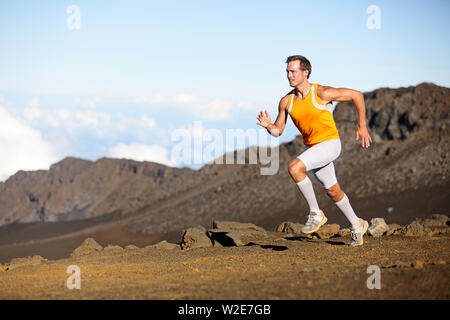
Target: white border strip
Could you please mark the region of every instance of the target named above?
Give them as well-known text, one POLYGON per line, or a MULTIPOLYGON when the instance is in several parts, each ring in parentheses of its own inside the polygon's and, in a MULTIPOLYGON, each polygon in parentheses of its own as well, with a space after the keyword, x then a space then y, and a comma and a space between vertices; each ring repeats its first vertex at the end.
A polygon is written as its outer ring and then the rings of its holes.
POLYGON ((292 113, 291 112, 291 110, 293 106, 294 98, 294 94, 291 94, 291 101, 290 105, 288 109, 288 114, 292 113))

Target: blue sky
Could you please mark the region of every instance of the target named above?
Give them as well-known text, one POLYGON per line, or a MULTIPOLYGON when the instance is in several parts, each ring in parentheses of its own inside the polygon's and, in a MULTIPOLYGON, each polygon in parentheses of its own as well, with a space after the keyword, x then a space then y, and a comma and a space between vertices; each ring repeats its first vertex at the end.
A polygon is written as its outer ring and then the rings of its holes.
MULTIPOLYGON (((43 169, 67 156, 95 160, 104 156, 132 158, 197 168, 202 164, 177 163, 169 160, 174 143, 170 136, 175 130, 183 128, 195 135, 210 129, 220 130, 225 135, 225 129, 259 130, 255 123, 258 110, 266 108, 275 120, 279 98, 289 90, 284 61, 288 55, 304 54, 312 63, 311 82, 366 91, 382 87, 397 87, 414 85, 426 81, 449 87, 450 81, 449 8, 449 1, 121 1, 73 1, 2 1, 0 5, 0 111, 3 117, 0 121, 15 124, 14 135, 4 127, 0 131, 0 147, 2 153, 0 181, 19 170, 43 169), (67 22, 73 13, 66 12, 70 4, 80 8, 80 29, 69 30, 67 22), (366 23, 372 14, 366 11, 371 4, 380 9, 380 29, 369 29, 366 23), (201 120, 201 129, 195 126, 201 120)), ((289 120, 287 129, 278 142, 290 141, 298 133, 289 120)), ((230 143, 225 143, 227 151, 240 146, 230 143)), ((248 143, 265 144, 259 139, 248 143)))

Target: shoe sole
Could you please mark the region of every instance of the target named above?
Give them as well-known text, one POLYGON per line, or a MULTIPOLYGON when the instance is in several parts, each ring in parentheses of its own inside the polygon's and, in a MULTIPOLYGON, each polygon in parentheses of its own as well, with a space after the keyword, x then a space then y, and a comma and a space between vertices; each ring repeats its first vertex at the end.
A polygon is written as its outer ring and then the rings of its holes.
POLYGON ((315 229, 308 231, 304 232, 302 229, 302 233, 306 234, 310 234, 315 232, 320 229, 320 227, 324 225, 327 221, 327 219, 325 216, 324 219, 322 221, 315 229))
POLYGON ((366 221, 364 221, 364 226, 363 233, 361 238, 361 242, 358 244, 353 244, 350 246, 359 246, 363 245, 364 242, 363 237, 367 231, 369 226, 368 222, 366 221))

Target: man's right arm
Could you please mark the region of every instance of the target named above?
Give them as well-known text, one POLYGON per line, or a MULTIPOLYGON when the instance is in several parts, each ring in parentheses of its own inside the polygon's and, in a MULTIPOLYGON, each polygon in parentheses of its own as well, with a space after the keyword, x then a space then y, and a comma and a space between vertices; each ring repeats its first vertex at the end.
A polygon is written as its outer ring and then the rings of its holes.
POLYGON ((286 109, 289 99, 289 95, 286 95, 280 100, 279 105, 279 112, 277 117, 274 123, 270 123, 266 128, 270 134, 277 137, 282 135, 283 131, 284 131, 287 120, 287 113, 286 109))

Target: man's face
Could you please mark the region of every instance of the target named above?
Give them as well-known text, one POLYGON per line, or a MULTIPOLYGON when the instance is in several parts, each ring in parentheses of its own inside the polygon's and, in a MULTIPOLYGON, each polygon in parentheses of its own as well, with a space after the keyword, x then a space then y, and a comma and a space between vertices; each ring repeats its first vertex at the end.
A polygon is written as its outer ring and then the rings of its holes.
POLYGON ((300 62, 299 60, 295 60, 288 63, 286 70, 289 83, 291 87, 295 87, 303 83, 303 81, 308 78, 307 77, 308 71, 304 70, 300 70, 300 62))

